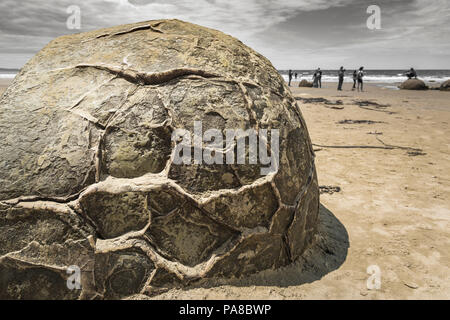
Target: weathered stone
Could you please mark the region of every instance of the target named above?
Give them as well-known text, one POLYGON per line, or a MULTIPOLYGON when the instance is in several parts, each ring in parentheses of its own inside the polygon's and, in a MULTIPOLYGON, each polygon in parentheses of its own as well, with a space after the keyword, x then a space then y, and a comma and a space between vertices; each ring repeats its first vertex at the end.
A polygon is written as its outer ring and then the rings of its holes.
POLYGON ((313 83, 308 81, 305 79, 304 79, 300 81, 298 87, 313 87, 313 83))
POLYGON ((428 87, 425 83, 425 82, 419 79, 409 79, 405 81, 399 86, 400 89, 407 90, 428 90, 428 87))
POLYGON ((440 87, 439 89, 442 91, 450 91, 450 80, 446 80, 448 81, 443 82, 440 87))
POLYGON ((144 291, 147 280, 152 274, 155 269, 154 265, 146 255, 140 252, 126 251, 117 251, 99 254, 95 258, 95 281, 97 285, 96 289, 100 298, 111 299, 119 299, 144 291))
POLYGON ((94 260, 94 251, 89 242, 88 237, 94 231, 87 225, 67 205, 38 201, 36 202, 25 202, 14 204, 0 203, 0 299, 73 299, 81 297, 81 292, 77 290, 70 290, 66 283, 69 276, 67 273, 68 267, 74 265, 79 266, 83 273, 82 285, 89 289, 91 283, 90 279, 94 260))
POLYGON ((299 108, 282 78, 268 60, 233 38, 217 31, 175 20, 151 21, 61 37, 51 42, 26 64, 0 101, 0 261, 0 298, 118 299, 137 294, 154 294, 167 289, 194 284, 203 279, 218 277, 235 277, 285 265, 297 259, 311 243, 315 234, 319 202, 319 193, 310 138, 299 108), (172 131, 185 128, 193 133, 194 120, 203 122, 202 132, 214 128, 223 132, 227 129, 280 129, 279 170, 264 177, 259 170, 267 165, 253 164, 177 165, 172 162, 172 131), (65 282, 70 278, 69 266, 78 266, 81 271, 81 290, 70 290, 65 282))

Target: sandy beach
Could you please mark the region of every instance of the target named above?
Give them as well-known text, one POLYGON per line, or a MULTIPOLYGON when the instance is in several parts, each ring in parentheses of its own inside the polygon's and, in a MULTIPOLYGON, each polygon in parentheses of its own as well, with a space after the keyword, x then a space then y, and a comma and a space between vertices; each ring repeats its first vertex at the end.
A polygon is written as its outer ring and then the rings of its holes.
POLYGON ((321 194, 320 234, 317 243, 301 261, 280 270, 263 272, 253 277, 232 281, 232 285, 211 284, 200 289, 174 290, 157 297, 157 299, 450 299, 449 265, 450 223, 450 143, 450 93, 435 91, 404 91, 383 89, 375 85, 366 85, 366 92, 360 93, 350 90, 351 85, 345 83, 343 92, 336 91, 337 84, 326 83, 322 89, 290 87, 296 98, 325 98, 332 104, 298 101, 316 150, 316 162, 320 186, 340 187, 340 192, 321 194), (380 290, 368 290, 367 281, 370 276, 367 272, 368 267, 375 265, 380 268, 381 286, 380 290), (382 106, 357 106, 356 101, 368 101, 377 103, 382 106), (338 123, 346 120, 370 120, 369 124, 338 123), (337 146, 357 146, 353 148, 329 148, 316 145, 337 146), (343 105, 333 105, 340 99, 343 105))
MULTIPOLYGON (((323 89, 299 88, 294 83, 291 89, 305 118, 316 153, 316 163, 320 186, 329 186, 321 196, 320 231, 315 246, 297 263, 276 271, 265 271, 254 276, 225 283, 209 283, 199 288, 170 291, 153 298, 158 299, 450 299, 450 252, 450 141, 450 93, 437 91, 403 91, 384 89, 375 85, 366 85, 366 92, 360 93, 350 90, 351 85, 345 83, 343 92, 336 91, 336 84, 324 83, 323 89), (379 266, 382 286, 379 290, 368 290, 367 283, 369 266, 379 266)), ((0 80, 0 95, 5 89, 10 80, 0 80)))
POLYGON ((12 79, 0 79, 0 95, 3 94, 3 93, 12 81, 12 79))

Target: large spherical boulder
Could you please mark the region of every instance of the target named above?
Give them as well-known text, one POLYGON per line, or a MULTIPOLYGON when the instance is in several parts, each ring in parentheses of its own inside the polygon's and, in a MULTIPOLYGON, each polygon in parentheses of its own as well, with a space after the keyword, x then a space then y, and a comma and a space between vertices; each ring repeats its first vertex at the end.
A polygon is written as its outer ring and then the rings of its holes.
POLYGON ((195 284, 203 279, 219 277, 237 277, 266 269, 284 266, 297 259, 313 241, 318 217, 319 195, 313 153, 307 129, 299 109, 284 81, 268 60, 233 38, 214 30, 175 20, 145 22, 61 37, 54 40, 29 61, 0 100, 0 299, 13 298, 121 298, 138 293, 151 294, 170 288, 195 284), (194 130, 194 120, 203 122, 202 132, 213 128, 222 132, 228 129, 279 130, 279 169, 261 176, 262 164, 176 164, 172 134, 177 129, 194 130))
POLYGON ((448 80, 443 83, 441 85, 439 89, 442 91, 450 91, 450 80, 448 80))
POLYGON ((298 87, 313 87, 313 83, 308 81, 305 79, 304 79, 300 81, 298 87))
POLYGON ((399 86, 400 89, 407 90, 427 90, 428 88, 428 87, 425 83, 425 82, 419 79, 409 79, 405 81, 399 86))

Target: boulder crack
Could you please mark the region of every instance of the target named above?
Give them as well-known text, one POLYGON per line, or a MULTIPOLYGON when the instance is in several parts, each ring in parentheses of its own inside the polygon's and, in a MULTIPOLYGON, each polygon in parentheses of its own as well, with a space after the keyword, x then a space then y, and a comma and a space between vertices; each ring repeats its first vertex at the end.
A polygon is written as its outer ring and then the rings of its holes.
POLYGON ((191 75, 196 75, 205 78, 215 78, 220 76, 218 75, 201 69, 193 68, 180 68, 172 69, 167 71, 152 73, 141 72, 130 69, 126 69, 114 66, 85 64, 80 64, 74 68, 94 68, 100 70, 105 71, 124 79, 134 84, 141 85, 158 85, 166 83, 171 81, 175 79, 191 75))

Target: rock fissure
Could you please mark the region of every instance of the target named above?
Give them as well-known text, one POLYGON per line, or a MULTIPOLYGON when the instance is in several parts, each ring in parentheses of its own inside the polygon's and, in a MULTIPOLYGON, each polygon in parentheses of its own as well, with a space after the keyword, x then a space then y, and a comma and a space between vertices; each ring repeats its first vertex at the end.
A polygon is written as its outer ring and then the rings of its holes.
POLYGON ((124 79, 134 84, 141 85, 160 85, 185 76, 196 75, 205 78, 219 78, 217 74, 200 69, 194 68, 178 68, 160 72, 152 73, 141 72, 129 69, 122 68, 114 66, 89 64, 80 64, 74 67, 77 68, 93 68, 105 71, 124 79))

